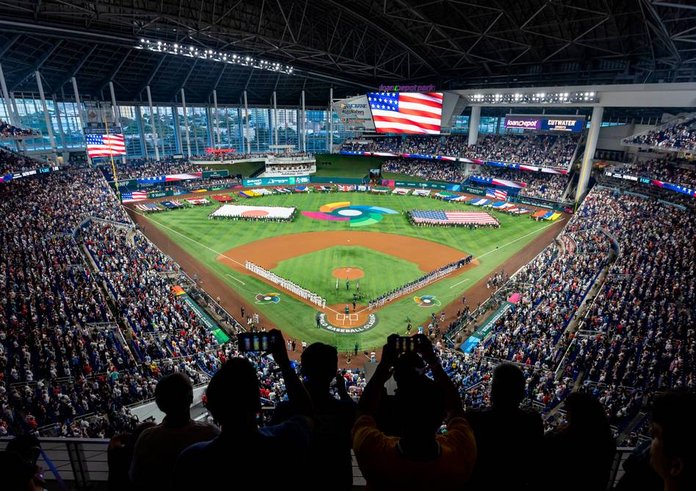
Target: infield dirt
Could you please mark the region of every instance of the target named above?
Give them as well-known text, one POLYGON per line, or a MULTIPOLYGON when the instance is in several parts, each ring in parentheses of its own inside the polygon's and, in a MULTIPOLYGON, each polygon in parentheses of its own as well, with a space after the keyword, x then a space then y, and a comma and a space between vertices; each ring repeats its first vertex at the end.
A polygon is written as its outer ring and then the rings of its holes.
MULTIPOLYGON (((313 232, 283 235, 256 241, 230 249, 217 257, 218 261, 246 274, 250 274, 244 267, 244 262, 248 260, 266 269, 274 269, 280 261, 336 246, 355 246, 368 248, 415 263, 424 272, 429 272, 465 257, 467 253, 457 249, 430 241, 401 235, 372 232, 336 231, 338 232, 313 232)), ((475 260, 471 263, 472 267, 477 264, 475 260)))

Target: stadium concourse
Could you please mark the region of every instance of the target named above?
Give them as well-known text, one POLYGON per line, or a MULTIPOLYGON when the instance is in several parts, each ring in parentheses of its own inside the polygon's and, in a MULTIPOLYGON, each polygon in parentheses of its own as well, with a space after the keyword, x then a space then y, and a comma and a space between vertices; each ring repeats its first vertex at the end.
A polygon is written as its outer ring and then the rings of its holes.
MULTIPOLYGON (((696 490, 696 72, 693 1, 522 0, 301 2, 125 2, 8 0, 0 7, 0 489, 185 490, 237 487, 274 488, 299 485, 308 489, 637 490, 696 490), (171 238, 189 219, 223 235, 257 234, 261 227, 287 233, 261 238, 294 260, 307 252, 304 241, 281 227, 309 224, 314 254, 334 247, 328 233, 342 234, 340 248, 362 254, 379 230, 392 235, 388 245, 370 252, 381 267, 416 240, 428 245, 434 267, 403 257, 418 272, 366 297, 367 265, 325 263, 329 295, 293 276, 307 262, 284 269, 246 251, 231 270, 217 256, 208 263, 171 238), (348 324, 343 333, 325 327, 327 308, 348 324), (353 297, 352 304, 327 302, 332 291, 353 297), (509 245, 496 239, 509 229, 522 230, 509 245), (439 237, 451 258, 428 237, 439 237), (391 329, 390 337, 361 346, 391 329)), ((259 239, 232 245, 264 255, 259 239)))

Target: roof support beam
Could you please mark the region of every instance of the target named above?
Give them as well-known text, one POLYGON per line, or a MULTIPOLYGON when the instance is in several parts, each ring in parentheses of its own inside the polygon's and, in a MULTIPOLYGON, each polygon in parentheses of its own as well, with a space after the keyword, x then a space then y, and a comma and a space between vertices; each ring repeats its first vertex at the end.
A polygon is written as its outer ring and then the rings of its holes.
POLYGON ((149 87, 152 81, 156 75, 164 61, 165 57, 166 56, 162 55, 151 73, 142 87, 139 92, 141 92, 147 88, 148 87, 149 87))
POLYGON ((70 81, 74 77, 76 76, 79 71, 84 65, 85 63, 95 51, 98 45, 93 45, 87 54, 83 56, 75 67, 71 70, 69 75, 58 85, 61 87, 70 81))
POLYGON ((40 69, 63 43, 63 41, 59 40, 43 55, 39 59, 32 67, 30 71, 24 75, 20 81, 14 84, 10 90, 10 93, 14 91, 25 82, 35 74, 35 72, 39 71, 40 69))
POLYGON ((109 83, 113 81, 114 77, 118 74, 120 70, 130 55, 133 49, 129 49, 121 60, 115 68, 101 86, 100 90, 103 90, 109 83))

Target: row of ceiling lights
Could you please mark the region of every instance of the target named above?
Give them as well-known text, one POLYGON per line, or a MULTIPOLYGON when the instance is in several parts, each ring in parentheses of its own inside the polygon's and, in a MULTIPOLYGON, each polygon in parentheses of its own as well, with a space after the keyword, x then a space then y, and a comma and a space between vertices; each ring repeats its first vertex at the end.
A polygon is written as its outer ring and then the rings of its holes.
POLYGON ((260 69, 288 74, 292 74, 295 69, 291 66, 282 64, 245 55, 241 55, 208 49, 204 49, 193 46, 161 41, 153 41, 143 38, 135 47, 138 49, 145 49, 151 51, 163 53, 224 63, 235 64, 260 69))
POLYGON ((595 103, 599 102, 599 96, 594 92, 575 92, 571 93, 567 92, 539 92, 535 93, 506 93, 502 94, 498 93, 490 94, 476 94, 468 96, 469 102, 475 104, 501 104, 550 103, 595 103))

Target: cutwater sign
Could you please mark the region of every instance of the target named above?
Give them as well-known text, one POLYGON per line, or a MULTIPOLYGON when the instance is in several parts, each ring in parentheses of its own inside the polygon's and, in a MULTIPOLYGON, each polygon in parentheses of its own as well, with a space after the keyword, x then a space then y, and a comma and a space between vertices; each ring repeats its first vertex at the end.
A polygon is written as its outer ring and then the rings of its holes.
POLYGON ((304 184, 310 182, 309 176, 300 176, 296 177, 281 177, 265 178, 243 179, 242 183, 244 187, 269 186, 304 184))

